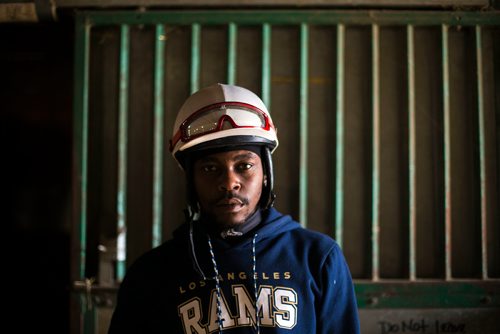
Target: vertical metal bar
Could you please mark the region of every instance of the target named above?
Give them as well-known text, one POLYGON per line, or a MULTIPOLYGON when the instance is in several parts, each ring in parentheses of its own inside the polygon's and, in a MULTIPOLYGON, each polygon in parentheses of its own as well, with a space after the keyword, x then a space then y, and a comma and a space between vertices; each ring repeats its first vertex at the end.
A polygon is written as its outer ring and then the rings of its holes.
POLYGON ((373 23, 372 28, 372 116, 373 120, 372 139, 372 221, 372 279, 376 281, 379 279, 379 226, 380 176, 379 164, 380 148, 379 136, 380 132, 380 117, 379 96, 380 92, 379 85, 379 26, 373 23))
MULTIPOLYGON (((92 334, 96 333, 96 322, 97 314, 96 309, 97 308, 92 305, 91 307, 85 306, 85 308, 83 312, 83 333, 86 334, 92 334)), ((80 297, 82 301, 81 302, 82 305, 87 305, 88 303, 87 296, 83 295, 80 297)))
POLYGON ((308 128, 307 130, 308 112, 308 25, 302 22, 300 29, 300 161, 299 182, 300 188, 299 211, 300 221, 303 227, 307 227, 307 177, 308 173, 307 158, 308 154, 307 150, 308 128))
POLYGON ((477 77, 478 112, 479 134, 480 185, 481 199, 481 239, 482 261, 482 279, 488 279, 487 244, 487 193, 486 160, 485 137, 485 117, 484 104, 483 81, 482 49, 482 30, 480 25, 475 26, 476 44, 477 77))
POLYGON ((271 97, 270 93, 271 75, 271 27, 269 23, 264 23, 262 27, 262 90, 262 100, 269 110, 271 110, 271 97))
POLYGON ((408 163, 409 167, 409 249, 409 277, 411 281, 416 280, 416 119, 415 110, 416 106, 415 101, 415 69, 414 46, 414 27, 411 25, 407 25, 407 57, 408 79, 408 120, 409 142, 409 159, 408 163))
POLYGON ((88 140, 89 134, 88 130, 89 114, 89 64, 90 42, 90 31, 91 27, 85 17, 79 16, 76 25, 75 64, 75 88, 74 115, 74 142, 75 152, 74 159, 75 177, 74 181, 75 201, 75 221, 78 225, 76 240, 78 242, 77 246, 76 263, 75 267, 78 274, 73 279, 82 281, 85 279, 86 263, 87 221, 87 193, 88 171, 88 140))
MULTIPOLYGON (((75 221, 77 225, 75 239, 76 245, 75 263, 72 272, 72 280, 77 281, 85 281, 86 270, 87 218, 87 202, 88 168, 89 112, 89 69, 90 35, 91 26, 85 16, 78 16, 76 21, 75 30, 76 37, 75 50, 75 70, 74 74, 75 80, 74 93, 75 97, 74 104, 74 166, 75 170, 74 185, 74 208, 75 221)), ((78 326, 82 329, 84 333, 88 333, 94 328, 89 326, 94 318, 92 309, 89 310, 87 298, 81 293, 78 297, 78 317, 79 321, 78 326)))
POLYGON ((228 32, 228 54, 227 83, 231 85, 235 85, 236 75, 236 66, 237 44, 237 25, 234 23, 229 23, 228 32))
POLYGON ((191 27, 192 31, 191 32, 191 94, 199 90, 200 66, 200 41, 201 29, 200 24, 194 23, 191 27))
POLYGON ((344 175, 344 68, 344 62, 345 26, 342 24, 338 24, 337 29, 337 71, 336 84, 337 88, 336 97, 336 176, 335 186, 336 188, 335 195, 335 239, 342 248, 343 236, 343 225, 344 215, 343 211, 344 201, 343 179, 344 175))
POLYGON ((127 141, 128 119, 128 99, 129 77, 129 48, 130 30, 128 25, 121 25, 120 63, 119 102, 119 118, 118 141, 118 180, 117 203, 117 228, 118 232, 117 249, 117 278, 120 282, 125 275, 126 255, 126 234, 127 180, 127 141))
POLYGON ((448 281, 452 278, 451 262, 452 258, 451 229, 452 231, 451 212, 451 173, 450 164, 451 155, 450 118, 450 93, 449 70, 448 28, 448 26, 444 24, 442 26, 442 51, 443 99, 444 127, 444 157, 445 197, 445 276, 448 281))
POLYGON ((163 173, 164 131, 163 127, 164 119, 164 64, 165 34, 165 28, 163 24, 158 24, 156 27, 155 52, 154 95, 154 140, 153 195, 153 215, 152 238, 152 247, 160 245, 162 238, 162 211, 163 189, 163 173))

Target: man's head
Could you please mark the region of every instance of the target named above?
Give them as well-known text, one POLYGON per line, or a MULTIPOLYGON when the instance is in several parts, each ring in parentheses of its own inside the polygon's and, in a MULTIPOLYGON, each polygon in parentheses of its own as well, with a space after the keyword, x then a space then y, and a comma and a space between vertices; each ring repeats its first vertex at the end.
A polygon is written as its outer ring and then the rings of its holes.
POLYGON ((177 116, 170 145, 172 154, 186 172, 188 188, 188 204, 193 211, 202 210, 203 214, 225 225, 232 225, 241 223, 259 207, 265 208, 271 205, 274 198, 273 189, 273 176, 271 154, 278 145, 276 130, 266 107, 259 97, 245 88, 229 85, 216 84, 201 90, 190 96, 181 108, 177 116))

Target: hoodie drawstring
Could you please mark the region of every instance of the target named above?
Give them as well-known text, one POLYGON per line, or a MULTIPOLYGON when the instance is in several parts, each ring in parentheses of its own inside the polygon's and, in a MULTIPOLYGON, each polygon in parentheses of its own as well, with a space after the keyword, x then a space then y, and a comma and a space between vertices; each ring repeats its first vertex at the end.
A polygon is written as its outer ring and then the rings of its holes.
POLYGON ((257 301, 258 295, 257 284, 256 263, 256 239, 258 235, 259 234, 255 233, 252 242, 252 254, 253 268, 254 288, 255 301, 256 321, 256 330, 257 334, 260 334, 260 327, 259 310, 257 301))
POLYGON ((203 279, 203 280, 207 280, 207 278, 201 267, 198 262, 194 245, 194 238, 193 233, 194 235, 193 228, 193 223, 192 219, 189 223, 189 240, 191 256, 194 263, 194 268, 203 279))
POLYGON ((220 287, 219 274, 217 265, 214 254, 210 236, 208 234, 208 242, 210 250, 211 257, 215 274, 216 289, 217 301, 217 320, 219 328, 219 333, 221 333, 223 324, 221 305, 220 301, 221 299, 220 287))
MULTIPOLYGON (((221 292, 218 268, 213 249, 211 239, 208 234, 208 243, 210 251, 213 267, 215 275, 216 288, 217 304, 217 313, 219 329, 219 333, 222 333, 223 324, 221 304, 221 292)), ((260 329, 259 310, 257 302, 258 293, 257 286, 256 261, 256 239, 259 234, 254 234, 252 242, 252 260, 253 280, 255 301, 254 305, 255 311, 255 323, 254 328, 257 334, 260 334, 260 329)))

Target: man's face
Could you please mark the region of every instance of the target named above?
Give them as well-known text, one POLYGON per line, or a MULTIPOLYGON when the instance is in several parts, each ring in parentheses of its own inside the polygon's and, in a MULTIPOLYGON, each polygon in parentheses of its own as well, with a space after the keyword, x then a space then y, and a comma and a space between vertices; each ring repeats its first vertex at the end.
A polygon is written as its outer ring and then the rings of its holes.
POLYGON ((226 229, 243 223, 256 210, 261 196, 264 177, 261 159, 256 153, 246 150, 237 150, 208 155, 197 160, 194 164, 193 172, 195 189, 201 208, 202 213, 221 228, 226 229))

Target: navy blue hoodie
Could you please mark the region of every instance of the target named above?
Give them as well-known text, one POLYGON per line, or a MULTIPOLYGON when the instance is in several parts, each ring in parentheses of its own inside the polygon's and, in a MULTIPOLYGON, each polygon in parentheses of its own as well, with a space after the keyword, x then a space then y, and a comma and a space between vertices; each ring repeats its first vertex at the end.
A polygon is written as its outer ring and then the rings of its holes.
POLYGON ((326 235, 303 228, 289 216, 282 215, 273 208, 263 215, 264 220, 257 228, 235 241, 230 242, 221 238, 211 238, 212 254, 205 226, 200 221, 182 225, 174 234, 174 238, 140 257, 129 269, 118 293, 117 305, 112 318, 109 334, 128 333, 217 333, 222 329, 223 333, 278 333, 360 333, 355 295, 349 270, 342 253, 336 242, 326 235), (219 272, 218 280, 215 279, 215 267, 219 272), (255 320, 256 308, 259 313, 259 320, 255 320))

